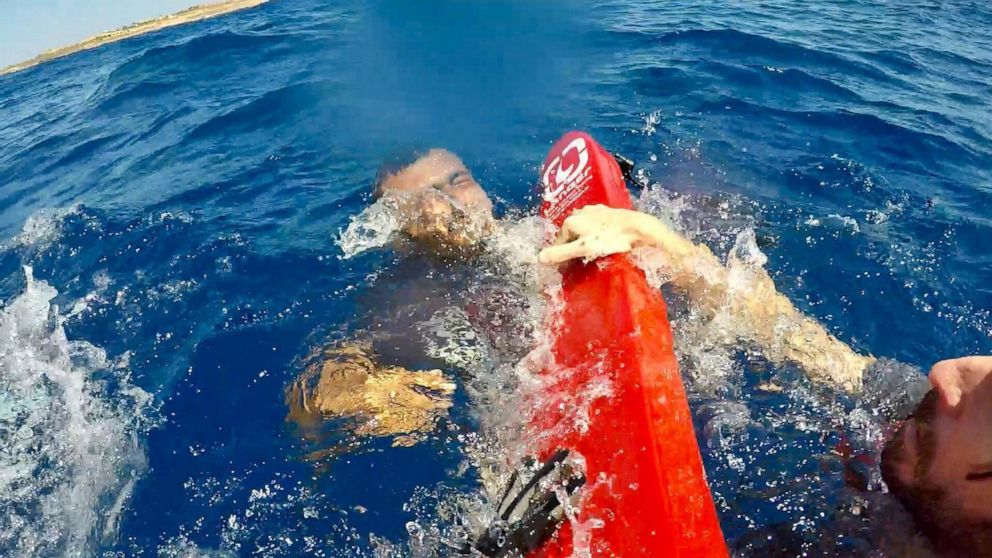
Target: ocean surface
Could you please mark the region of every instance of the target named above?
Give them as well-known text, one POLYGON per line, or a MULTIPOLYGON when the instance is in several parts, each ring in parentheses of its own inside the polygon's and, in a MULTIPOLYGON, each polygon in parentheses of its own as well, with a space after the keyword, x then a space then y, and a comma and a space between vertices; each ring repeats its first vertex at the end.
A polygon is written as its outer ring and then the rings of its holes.
MULTIPOLYGON (((371 288, 405 290, 402 270, 412 256, 376 248, 346 258, 341 233, 369 203, 370 182, 382 157, 410 145, 444 146, 461 155, 509 222, 534 214, 536 174, 550 144, 568 129, 580 128, 636 161, 646 185, 640 202, 722 256, 746 243, 793 302, 857 349, 925 368, 941 358, 992 350, 992 9, 978 1, 689 2, 423 2, 281 0, 255 9, 134 38, 0 78, 0 556, 439 556, 451 495, 477 492, 478 481, 458 428, 445 427, 421 445, 395 448, 384 438, 318 464, 304 457, 312 448, 287 423, 283 394, 308 353, 330 339, 348 338, 360 317, 378 312, 371 288)), ((851 496, 835 447, 857 423, 857 402, 805 383, 796 371, 774 369, 744 348, 723 353, 678 319, 676 327, 706 464, 726 535, 738 556, 869 555, 873 538, 850 535, 851 496), (780 392, 758 389, 767 380, 786 388, 780 392), (769 539, 786 550, 762 550, 769 539)), ((470 428, 484 412, 460 394, 450 420, 470 428)))

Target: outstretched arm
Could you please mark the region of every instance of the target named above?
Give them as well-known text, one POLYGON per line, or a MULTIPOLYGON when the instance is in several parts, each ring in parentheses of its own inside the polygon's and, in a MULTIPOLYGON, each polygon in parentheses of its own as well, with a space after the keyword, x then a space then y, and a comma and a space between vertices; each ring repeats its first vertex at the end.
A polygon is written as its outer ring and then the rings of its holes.
POLYGON ((597 205, 584 207, 565 220, 554 245, 541 251, 540 260, 546 263, 558 263, 577 258, 588 260, 605 255, 624 252, 640 246, 662 249, 665 269, 670 282, 683 291, 707 314, 713 315, 724 309, 742 324, 740 330, 747 332, 745 340, 758 345, 770 361, 779 364, 788 362, 798 364, 815 381, 830 381, 849 391, 858 391, 865 369, 876 360, 872 357, 861 355, 825 330, 821 324, 803 314, 778 290, 764 269, 753 270, 746 282, 731 281, 730 272, 706 246, 693 244, 653 216, 634 211, 597 205))

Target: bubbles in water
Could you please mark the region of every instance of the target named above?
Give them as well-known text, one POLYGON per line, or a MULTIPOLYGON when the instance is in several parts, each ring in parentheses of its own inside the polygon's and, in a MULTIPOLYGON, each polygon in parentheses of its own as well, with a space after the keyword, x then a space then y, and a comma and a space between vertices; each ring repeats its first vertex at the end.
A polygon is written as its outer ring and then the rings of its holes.
POLYGON ((643 127, 639 131, 647 136, 652 136, 656 131, 656 126, 661 122, 662 116, 662 110, 656 110, 645 115, 643 127))
POLYGON ((861 232, 860 226, 857 220, 852 217, 833 213, 828 215, 828 218, 838 221, 844 228, 849 230, 853 235, 861 232))
POLYGON ((438 311, 428 320, 418 325, 428 355, 449 365, 463 370, 471 367, 475 363, 489 359, 488 348, 480 339, 463 309, 456 307, 447 307, 438 311))
POLYGON ((43 281, 33 279, 31 268, 25 268, 27 288, 0 311, 0 445, 5 449, 0 455, 0 548, 25 556, 39 555, 86 556, 98 543, 114 536, 121 511, 146 463, 138 438, 148 426, 147 417, 151 396, 130 383, 126 359, 110 359, 103 350, 85 341, 67 339, 59 309, 51 303, 58 291, 43 281))
POLYGON ((746 405, 740 401, 726 400, 717 400, 702 404, 698 412, 704 418, 708 417, 703 428, 703 434, 708 444, 711 449, 723 449, 729 446, 729 439, 735 434, 740 432, 752 422, 750 411, 746 405))
POLYGON ((235 558, 237 554, 227 551, 221 550, 207 549, 199 547, 184 537, 178 537, 158 549, 158 558, 235 558))

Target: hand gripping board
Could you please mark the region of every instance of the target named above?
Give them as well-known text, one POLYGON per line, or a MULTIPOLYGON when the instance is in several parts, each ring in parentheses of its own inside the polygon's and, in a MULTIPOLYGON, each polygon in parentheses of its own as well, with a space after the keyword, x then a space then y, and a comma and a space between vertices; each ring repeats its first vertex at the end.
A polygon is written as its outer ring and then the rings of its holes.
MULTIPOLYGON (((561 304, 555 304, 547 322, 553 338, 553 363, 543 373, 542 391, 533 401, 536 419, 528 428, 544 457, 563 447, 584 457, 586 481, 574 519, 567 521, 531 558, 552 558, 578 555, 598 557, 727 558, 728 554, 705 476, 686 396, 677 365, 665 303, 659 291, 649 286, 642 271, 625 255, 614 255, 586 264, 575 262, 563 267, 561 304)), ((633 207, 620 169, 614 158, 586 133, 570 131, 553 146, 542 169, 543 201, 540 213, 559 228, 571 212, 588 204, 602 204, 620 208, 633 207)))

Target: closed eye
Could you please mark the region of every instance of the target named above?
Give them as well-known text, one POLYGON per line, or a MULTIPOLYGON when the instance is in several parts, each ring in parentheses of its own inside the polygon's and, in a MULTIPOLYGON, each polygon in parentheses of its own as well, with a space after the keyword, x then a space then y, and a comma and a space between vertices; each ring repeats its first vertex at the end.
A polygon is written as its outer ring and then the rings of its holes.
POLYGON ((966 480, 971 481, 976 481, 987 480, 992 479, 992 470, 988 470, 990 471, 986 471, 975 473, 968 473, 966 476, 966 480))
POLYGON ((449 186, 457 186, 459 181, 464 181, 470 176, 467 172, 463 170, 453 172, 449 175, 444 183, 437 183, 437 182, 430 184, 431 187, 442 192, 449 186))
POLYGON ((471 175, 465 170, 459 170, 452 173, 448 178, 449 184, 453 185, 457 185, 457 183, 462 182, 469 180, 471 175))

